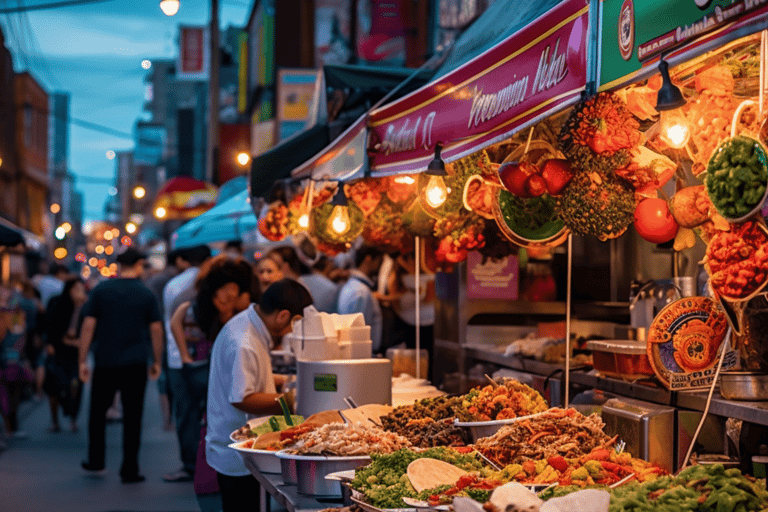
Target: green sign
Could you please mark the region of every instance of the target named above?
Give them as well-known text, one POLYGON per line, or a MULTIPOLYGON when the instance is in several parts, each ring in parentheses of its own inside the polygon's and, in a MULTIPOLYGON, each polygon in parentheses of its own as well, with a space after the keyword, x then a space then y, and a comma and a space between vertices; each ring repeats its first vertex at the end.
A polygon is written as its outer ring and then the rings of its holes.
POLYGON ((702 37, 720 31, 724 34, 733 23, 765 12, 768 0, 601 0, 600 89, 614 87, 630 80, 650 60, 702 37))
POLYGON ((333 374, 314 374, 314 390, 320 392, 335 392, 338 390, 337 379, 337 375, 333 374))

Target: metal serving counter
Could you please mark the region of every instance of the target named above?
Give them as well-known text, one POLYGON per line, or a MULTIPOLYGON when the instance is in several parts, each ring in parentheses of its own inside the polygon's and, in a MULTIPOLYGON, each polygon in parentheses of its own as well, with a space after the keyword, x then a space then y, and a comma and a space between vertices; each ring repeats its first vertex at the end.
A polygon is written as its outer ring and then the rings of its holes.
POLYGON ((329 508, 339 508, 345 506, 342 498, 325 499, 327 498, 318 499, 298 493, 296 485, 285 485, 281 474, 272 474, 262 473, 249 461, 245 458, 245 464, 251 473, 261 485, 261 508, 260 512, 271 512, 269 496, 273 498, 276 502, 290 512, 313 512, 329 508))
MULTIPOLYGON (((707 391, 690 392, 672 392, 663 388, 629 382, 586 373, 572 369, 570 376, 571 383, 653 403, 702 412, 706 405, 707 391)), ((464 354, 467 359, 492 363, 499 366, 535 375, 546 376, 564 371, 562 366, 514 356, 507 357, 500 353, 476 347, 463 347, 464 354)), ((711 403, 709 413, 714 415, 742 420, 748 422, 768 426, 768 402, 752 402, 725 400, 716 390, 711 403)))

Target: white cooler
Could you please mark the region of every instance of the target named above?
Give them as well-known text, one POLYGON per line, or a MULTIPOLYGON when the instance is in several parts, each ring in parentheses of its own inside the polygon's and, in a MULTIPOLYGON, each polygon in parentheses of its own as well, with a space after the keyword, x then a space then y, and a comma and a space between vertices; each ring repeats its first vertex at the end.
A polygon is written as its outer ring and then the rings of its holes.
POLYGON ((392 367, 389 359, 379 358, 371 359, 360 359, 317 361, 297 361, 297 414, 307 417, 318 412, 330 410, 343 410, 349 408, 344 401, 344 397, 350 397, 359 406, 367 404, 375 404, 392 405, 392 367))

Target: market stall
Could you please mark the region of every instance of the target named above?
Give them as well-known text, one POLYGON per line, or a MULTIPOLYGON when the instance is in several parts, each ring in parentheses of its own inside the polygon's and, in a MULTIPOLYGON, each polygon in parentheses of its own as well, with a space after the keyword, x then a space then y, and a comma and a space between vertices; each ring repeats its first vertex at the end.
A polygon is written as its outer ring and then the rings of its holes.
MULTIPOLYGON (((372 112, 369 119, 369 176, 346 183, 328 183, 324 178, 356 178, 366 159, 349 174, 328 174, 297 188, 290 203, 272 207, 268 231, 283 236, 302 233, 321 251, 331 255, 346 250, 359 235, 366 243, 399 253, 415 252, 422 267, 438 273, 438 314, 445 324, 437 331, 435 358, 446 367, 438 382, 446 386, 453 374, 459 398, 429 399, 372 420, 420 448, 424 439, 441 439, 439 447, 469 445, 499 467, 492 471, 481 459, 463 459, 452 451, 433 451, 428 457, 452 464, 472 476, 421 486, 408 469, 420 456, 401 451, 398 439, 389 448, 364 451, 373 461, 348 479, 358 505, 371 510, 451 504, 460 511, 456 494, 502 508, 531 498, 494 499, 495 489, 503 484, 556 484, 545 499, 593 484, 606 486, 603 505, 589 502, 593 509, 680 509, 761 510, 767 497, 740 471, 693 463, 715 453, 750 474, 760 469, 752 464, 768 422, 768 407, 760 384, 767 371, 762 327, 768 264, 768 235, 761 210, 768 192, 768 160, 764 114, 766 36, 760 34, 768 8, 752 2, 714 2, 702 8, 677 1, 642 9, 630 1, 607 0, 591 6, 573 1, 523 8, 519 20, 487 34, 492 42, 474 54, 454 54, 428 86, 372 112), (517 380, 478 385, 486 378, 471 365, 478 362, 517 372, 517 380), (523 258, 535 265, 526 286, 517 287, 523 258), (726 391, 728 380, 748 379, 750 391, 726 391), (629 281, 638 278, 670 281, 638 285, 630 302, 629 281), (588 33, 600 18, 600 36, 592 48, 588 33), (568 408, 576 392, 586 390, 578 410, 568 408), (566 261, 560 274, 552 268, 557 254, 566 261), (571 303, 572 292, 594 299, 571 303), (603 408, 602 418, 590 415, 591 407, 603 408), (559 288, 553 273, 568 277, 559 288), (572 357, 585 373, 572 372, 572 357), (593 77, 597 94, 588 94, 593 77), (530 377, 531 389, 518 382, 530 377), (627 292, 619 294, 620 277, 627 292)), ((497 24, 504 10, 499 1, 478 21, 480 28, 497 24)), ((364 438, 368 434, 323 429, 326 444, 345 445, 332 431, 364 438)), ((359 125, 338 140, 345 150, 364 133, 359 125)), ((298 450, 279 458, 290 460, 311 454, 298 450)), ((329 458, 353 455, 320 449, 329 458)), ((458 40, 457 49, 473 40, 472 33, 458 40)))

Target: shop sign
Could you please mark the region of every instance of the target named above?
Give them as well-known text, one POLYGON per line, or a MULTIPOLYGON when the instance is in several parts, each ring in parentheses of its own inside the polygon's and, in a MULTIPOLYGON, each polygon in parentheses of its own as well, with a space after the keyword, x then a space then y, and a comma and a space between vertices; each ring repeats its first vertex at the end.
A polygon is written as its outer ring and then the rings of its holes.
POLYGON ((518 259, 514 254, 499 260, 488 260, 483 263, 481 254, 476 251, 469 252, 467 263, 467 295, 468 299, 517 300, 519 291, 519 276, 518 259))
POLYGON ((435 144, 439 142, 444 145, 443 156, 448 162, 457 159, 510 135, 530 123, 577 101, 587 82, 587 54, 588 10, 583 1, 567 1, 558 5, 533 23, 469 62, 403 99, 372 112, 368 123, 371 128, 372 170, 384 173, 412 172, 424 168, 433 155, 435 144))
POLYGON ((177 78, 187 80, 207 80, 208 76, 208 66, 209 44, 207 27, 184 26, 180 26, 180 43, 178 61, 177 78))
POLYGON ((645 66, 655 66, 659 56, 683 48, 701 48, 700 53, 705 51, 704 44, 720 38, 724 39, 753 23, 756 31, 761 28, 759 19, 768 15, 768 0, 669 0, 662 2, 655 0, 602 0, 602 10, 600 77, 601 88, 606 89, 621 85, 629 80, 645 66))

